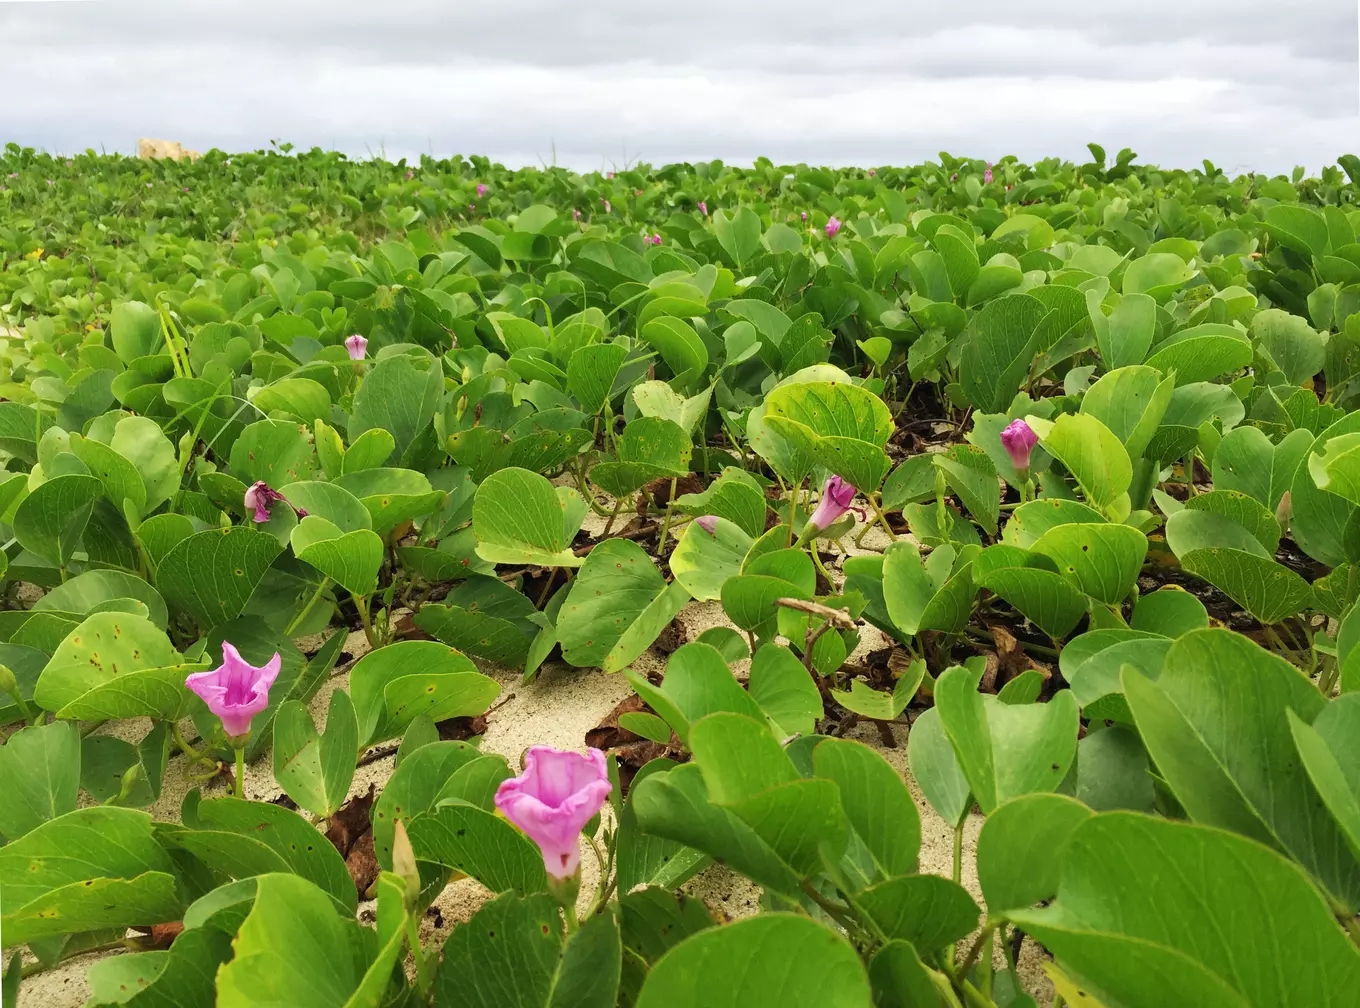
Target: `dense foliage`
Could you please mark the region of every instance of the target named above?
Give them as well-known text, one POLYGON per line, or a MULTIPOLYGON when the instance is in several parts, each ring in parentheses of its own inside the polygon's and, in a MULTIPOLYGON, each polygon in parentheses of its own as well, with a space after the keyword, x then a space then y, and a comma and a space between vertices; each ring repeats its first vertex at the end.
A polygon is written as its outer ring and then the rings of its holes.
POLYGON ((93 947, 134 948, 91 968, 92 1004, 207 1006, 1027 1006, 1014 961, 1023 935, 1043 943, 1058 994, 1082 1005, 1354 1005, 1360 975, 1360 159, 1290 178, 1159 169, 1092 147, 1090 163, 956 160, 870 170, 700 163, 582 175, 559 168, 510 170, 477 157, 395 164, 283 149, 179 162, 43 155, 11 144, 0 159, 0 851, 5 1008, 28 975, 93 947), (488 711, 502 689, 486 662, 534 677, 548 660, 625 674, 636 693, 611 735, 630 742, 597 761, 540 749, 522 772, 446 729, 488 711), (959 880, 919 872, 921 816, 902 778, 876 749, 845 737, 859 721, 906 735, 911 771, 929 803, 957 832, 979 810, 981 910, 959 880), (356 760, 396 745, 396 769, 363 821, 382 873, 360 892, 344 858, 356 760), (762 887, 762 914, 721 925, 679 886, 716 860, 762 887), (419 941, 425 908, 459 874, 498 894, 438 949, 419 941), (727 622, 670 651, 663 678, 632 668, 691 600, 720 603, 727 622), (374 648, 354 664, 319 733, 308 706, 331 675, 351 628, 374 648), (188 792, 176 822, 150 816, 169 773, 207 784, 226 773, 236 794, 188 792), (242 798, 242 766, 270 754, 286 805, 242 798), (600 862, 598 890, 577 901, 580 851, 600 862), (856 651, 869 626, 890 646, 856 651))

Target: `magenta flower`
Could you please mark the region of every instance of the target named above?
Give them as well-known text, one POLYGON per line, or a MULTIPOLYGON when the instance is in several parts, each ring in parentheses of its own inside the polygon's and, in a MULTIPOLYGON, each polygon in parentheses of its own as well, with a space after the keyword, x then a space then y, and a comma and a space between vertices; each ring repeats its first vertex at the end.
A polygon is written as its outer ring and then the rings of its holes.
POLYGON ((350 358, 355 361, 360 361, 365 358, 368 341, 363 335, 357 333, 348 337, 344 342, 346 348, 350 358))
POLYGON ((695 524, 711 535, 716 535, 716 528, 717 516, 710 515, 706 515, 695 518, 695 524))
POLYGON ((543 854, 545 868, 551 878, 560 880, 575 876, 579 867, 580 854, 579 837, 582 830, 601 808, 612 789, 603 752, 592 747, 586 754, 559 750, 543 745, 534 745, 527 750, 524 770, 519 776, 502 782, 496 792, 495 803, 499 811, 538 845, 543 854))
POLYGON ((814 529, 814 533, 825 529, 842 517, 850 507, 851 502, 858 490, 839 476, 832 476, 825 483, 819 505, 809 520, 808 527, 814 529))
POLYGON ((706 216, 708 212, 706 201, 701 200, 697 202, 697 207, 701 213, 706 216))
POLYGON ((987 162, 987 166, 984 172, 983 177, 984 184, 991 184, 993 180, 992 164, 987 162))
POLYGON ((285 501, 284 496, 272 488, 264 481, 257 481, 246 490, 243 499, 244 507, 248 510, 254 510, 254 522, 263 523, 268 521, 270 517, 269 509, 276 501, 285 501))
POLYGON ((828 219, 825 227, 825 231, 828 238, 834 238, 842 226, 842 222, 837 217, 833 216, 828 219))
POLYGON ((476 193, 479 198, 485 196, 488 190, 487 184, 479 183, 476 186, 476 193))
POLYGON ((1039 439, 1037 434, 1024 420, 1015 419, 1000 434, 1001 442, 1022 481, 1028 479, 1032 451, 1039 439))
POLYGON ((658 246, 662 244, 662 238, 659 233, 655 233, 650 236, 644 236, 644 241, 649 244, 658 245, 658 246))
POLYGON ((262 667, 251 666, 230 642, 223 641, 223 664, 214 670, 191 674, 186 678, 185 685, 205 702, 212 713, 220 719, 228 738, 241 739, 248 735, 253 717, 265 711, 269 703, 268 693, 280 672, 281 656, 276 652, 262 667))

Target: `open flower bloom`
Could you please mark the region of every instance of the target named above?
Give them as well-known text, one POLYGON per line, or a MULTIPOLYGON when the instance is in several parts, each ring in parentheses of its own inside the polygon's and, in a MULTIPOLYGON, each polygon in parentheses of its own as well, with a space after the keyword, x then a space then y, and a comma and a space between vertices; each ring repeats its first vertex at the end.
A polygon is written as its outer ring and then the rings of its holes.
POLYGON ((828 219, 825 228, 825 232, 828 238, 834 238, 842 226, 842 222, 837 217, 833 216, 828 219))
POLYGON ((268 694, 280 671, 282 658, 277 652, 262 667, 251 666, 230 642, 223 641, 223 664, 214 670, 191 674, 186 679, 185 686, 203 699, 211 712, 221 720, 226 734, 229 738, 240 738, 249 734, 252 718, 267 708, 269 700, 268 694))
POLYGON ((857 492, 856 488, 838 476, 832 476, 824 486, 821 499, 808 524, 810 528, 820 531, 830 526, 845 514, 857 492))
POLYGON ((270 517, 269 509, 274 502, 287 500, 282 494, 272 488, 264 481, 257 481, 246 490, 243 499, 244 506, 248 510, 254 509, 254 522, 263 523, 268 521, 270 517))
POLYGON ((359 361, 365 359, 368 341, 365 337, 357 333, 348 337, 344 342, 347 351, 349 356, 352 360, 359 361))
POLYGON ((524 770, 519 776, 502 782, 494 795, 497 808, 539 846, 544 858, 545 869, 552 878, 563 879, 575 876, 579 868, 581 831, 600 809, 613 788, 608 776, 604 753, 591 747, 586 754, 536 744, 527 750, 524 770))
POLYGON ((1000 434, 1001 442, 1022 480, 1028 479, 1032 451, 1039 439, 1037 434, 1024 420, 1018 419, 1011 422, 1000 434))
POLYGON ((710 515, 695 517, 695 522, 698 526, 711 535, 716 534, 716 527, 717 517, 710 515))

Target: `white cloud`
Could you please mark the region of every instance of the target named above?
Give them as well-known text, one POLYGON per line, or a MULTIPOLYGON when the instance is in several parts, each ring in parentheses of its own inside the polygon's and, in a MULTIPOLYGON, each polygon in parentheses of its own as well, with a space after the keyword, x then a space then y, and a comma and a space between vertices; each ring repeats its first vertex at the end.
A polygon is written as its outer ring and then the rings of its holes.
POLYGON ((259 148, 271 138, 390 156, 478 151, 513 164, 548 159, 555 144, 559 162, 582 168, 639 157, 654 162, 715 157, 745 163, 761 153, 780 161, 879 163, 921 160, 941 149, 978 156, 1083 157, 1086 140, 1138 150, 1143 160, 1187 166, 1207 156, 1229 170, 1316 167, 1357 144, 1356 8, 1347 0, 1299 0, 1283 5, 1256 0, 1147 0, 1132 14, 1092 16, 1091 4, 1040 0, 1017 6, 987 0, 969 5, 963 20, 936 3, 913 12, 887 0, 856 4, 850 17, 831 21, 823 4, 698 0, 682 10, 648 11, 614 0, 568 4, 514 0, 468 9, 417 0, 398 10, 369 3, 221 2, 170 7, 167 0, 105 3, 55 7, 10 3, 0 15, 0 56, 9 80, 33 85, 9 92, 0 111, 0 137, 67 151, 94 145, 129 151, 139 135, 173 137, 192 147, 259 148))

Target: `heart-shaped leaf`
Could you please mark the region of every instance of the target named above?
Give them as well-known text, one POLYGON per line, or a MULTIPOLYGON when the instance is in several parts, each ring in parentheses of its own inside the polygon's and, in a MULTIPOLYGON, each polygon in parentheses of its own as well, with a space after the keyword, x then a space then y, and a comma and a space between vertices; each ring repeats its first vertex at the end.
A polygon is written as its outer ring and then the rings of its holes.
POLYGON ((478 539, 477 554, 492 563, 514 563, 544 566, 576 567, 585 562, 568 548, 585 514, 578 495, 567 488, 555 489, 544 476, 523 469, 509 468, 492 474, 477 488, 473 508, 473 527, 478 539))

